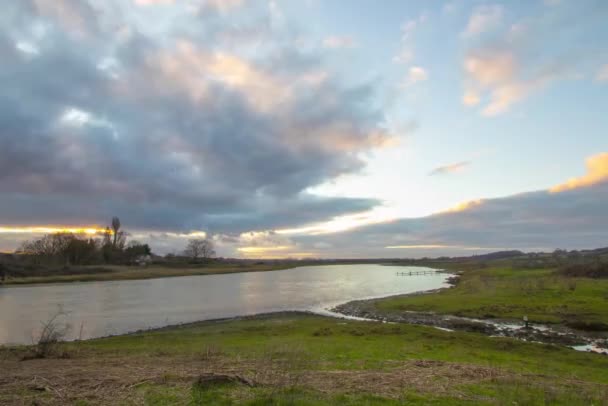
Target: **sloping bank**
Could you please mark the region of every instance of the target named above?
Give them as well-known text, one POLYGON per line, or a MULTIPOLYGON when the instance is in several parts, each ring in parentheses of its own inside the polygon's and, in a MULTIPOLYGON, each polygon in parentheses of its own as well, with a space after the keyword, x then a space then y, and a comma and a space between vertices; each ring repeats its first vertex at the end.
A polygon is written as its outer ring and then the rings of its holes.
POLYGON ((597 306, 597 301, 604 302, 608 286, 605 281, 576 279, 568 281, 545 270, 530 271, 523 270, 487 269, 463 272, 450 279, 452 287, 436 290, 376 299, 352 301, 335 307, 332 311, 348 316, 390 322, 424 325, 452 331, 476 332, 490 336, 510 337, 526 341, 564 345, 578 350, 599 352, 608 355, 608 326, 604 322, 607 316, 608 306, 597 306), (527 328, 523 316, 529 320, 527 328), (579 288, 572 289, 573 284, 579 288))

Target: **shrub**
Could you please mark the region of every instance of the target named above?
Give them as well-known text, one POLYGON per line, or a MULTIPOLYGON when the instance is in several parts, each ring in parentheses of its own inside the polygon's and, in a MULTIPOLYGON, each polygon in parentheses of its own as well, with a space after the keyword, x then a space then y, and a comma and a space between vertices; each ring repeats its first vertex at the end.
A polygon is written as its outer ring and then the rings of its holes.
POLYGON ((602 278, 608 278, 608 263, 596 262, 595 263, 573 264, 565 266, 559 269, 559 273, 565 276, 572 277, 602 278))

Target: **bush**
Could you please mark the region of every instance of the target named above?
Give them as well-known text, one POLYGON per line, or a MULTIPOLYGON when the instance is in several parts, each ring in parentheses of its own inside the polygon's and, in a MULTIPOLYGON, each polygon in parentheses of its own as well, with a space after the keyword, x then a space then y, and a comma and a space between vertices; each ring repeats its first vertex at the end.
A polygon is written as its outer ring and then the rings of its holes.
POLYGON ((567 265, 559 269, 559 273, 565 276, 572 277, 600 278, 608 278, 608 263, 595 262, 597 263, 575 264, 567 265))
POLYGON ((71 327, 66 323, 62 323, 61 321, 67 314, 60 308, 57 312, 50 317, 47 321, 42 323, 42 329, 38 336, 34 341, 33 352, 24 358, 24 360, 31 359, 37 359, 55 357, 66 358, 66 353, 59 351, 59 345, 65 338, 71 327))

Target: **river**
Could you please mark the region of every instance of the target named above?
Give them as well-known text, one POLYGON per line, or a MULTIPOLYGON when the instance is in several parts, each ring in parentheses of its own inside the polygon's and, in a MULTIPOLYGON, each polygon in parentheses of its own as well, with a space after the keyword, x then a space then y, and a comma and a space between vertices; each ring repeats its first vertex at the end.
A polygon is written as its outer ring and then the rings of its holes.
POLYGON ((351 265, 308 266, 276 271, 161 278, 144 280, 113 281, 4 287, 0 287, 0 344, 31 344, 41 329, 41 325, 61 309, 60 323, 70 326, 66 339, 91 338, 195 321, 291 310, 322 312, 339 304, 354 300, 417 292, 445 287, 448 274, 435 272, 418 275, 409 275, 409 271, 432 271, 428 268, 373 265, 351 265))

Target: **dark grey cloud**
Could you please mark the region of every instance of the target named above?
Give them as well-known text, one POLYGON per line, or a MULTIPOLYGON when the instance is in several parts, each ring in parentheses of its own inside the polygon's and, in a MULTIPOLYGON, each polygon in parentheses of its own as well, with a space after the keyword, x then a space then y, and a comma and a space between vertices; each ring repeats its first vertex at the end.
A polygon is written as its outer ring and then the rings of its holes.
POLYGON ((337 234, 293 237, 301 250, 313 249, 319 256, 370 257, 410 257, 450 255, 468 255, 505 249, 540 250, 550 250, 558 248, 578 249, 608 246, 608 217, 605 212, 608 201, 608 181, 594 185, 557 193, 542 191, 524 193, 503 198, 482 200, 469 205, 465 210, 441 213, 422 218, 402 219, 393 222, 368 226, 337 234), (387 249, 388 246, 410 246, 402 249, 387 249), (319 242, 327 245, 327 249, 318 249, 319 242), (429 248, 434 245, 443 247, 429 248))
POLYGON ((381 145, 388 138, 381 109, 374 102, 374 88, 369 84, 348 85, 332 74, 320 53, 299 51, 293 43, 286 47, 290 34, 278 33, 262 10, 235 26, 216 13, 181 13, 163 30, 155 28, 154 11, 149 9, 151 20, 143 24, 135 17, 136 5, 129 3, 36 0, 11 3, 0 21, 0 49, 7 57, 0 66, 0 174, 2 224, 100 223, 117 214, 133 227, 144 229, 206 229, 227 232, 286 227, 368 209, 380 203, 373 199, 323 198, 307 194, 306 189, 335 177, 363 169, 361 153, 381 145), (264 39, 263 59, 249 56, 249 47, 264 39))

